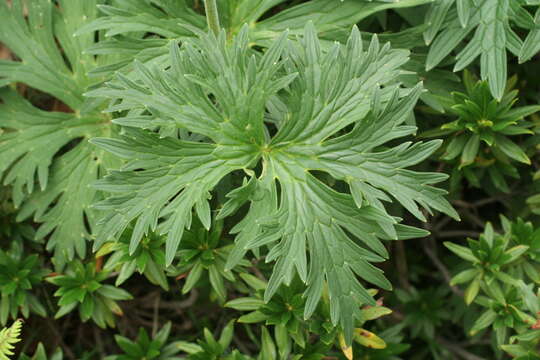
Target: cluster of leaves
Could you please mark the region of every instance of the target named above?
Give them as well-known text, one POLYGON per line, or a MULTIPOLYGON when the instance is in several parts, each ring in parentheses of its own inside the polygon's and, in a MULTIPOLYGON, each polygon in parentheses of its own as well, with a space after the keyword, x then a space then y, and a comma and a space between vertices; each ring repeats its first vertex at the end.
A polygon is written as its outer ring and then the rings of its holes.
POLYGON ((451 283, 455 285, 468 284, 464 293, 464 299, 468 306, 473 304, 482 308, 482 312, 474 322, 469 330, 471 336, 489 327, 493 328, 496 342, 503 350, 520 359, 538 358, 537 348, 540 341, 539 323, 540 307, 540 292, 535 293, 539 279, 540 264, 537 257, 540 246, 540 228, 534 228, 532 224, 519 218, 514 223, 501 215, 502 234, 495 232, 491 223, 487 224, 484 232, 478 240, 468 239, 468 247, 449 242, 445 244, 451 251, 470 264, 468 268, 461 271, 452 278, 451 283))
POLYGON ((122 311, 116 302, 118 300, 124 300, 131 299, 131 295, 123 289, 102 283, 110 274, 106 271, 96 271, 96 267, 94 263, 89 263, 84 265, 78 261, 74 261, 64 275, 50 276, 47 280, 60 288, 53 295, 61 298, 58 301, 59 309, 54 318, 60 318, 78 307, 80 317, 82 321, 88 321, 91 317, 100 328, 108 325, 114 327, 115 324, 113 314, 122 315, 122 311))
POLYGON ((467 94, 456 92, 452 94, 452 99, 447 110, 451 114, 457 115, 458 119, 440 126, 440 128, 425 132, 423 137, 448 136, 441 159, 452 162, 459 157, 458 163, 453 175, 453 182, 459 182, 461 175, 465 176, 470 184, 477 187, 481 187, 482 179, 486 174, 497 190, 508 192, 509 188, 504 176, 509 176, 515 178, 519 177, 517 169, 510 161, 516 161, 526 164, 530 164, 530 160, 523 149, 510 139, 509 136, 528 135, 534 134, 530 129, 533 124, 523 119, 540 110, 540 105, 534 105, 519 107, 513 107, 517 100, 518 91, 511 89, 517 78, 510 79, 505 94, 499 102, 490 95, 487 81, 474 81, 470 73, 465 70, 463 80, 467 94))
POLYGON ((500 357, 505 353, 520 359, 540 358, 540 223, 537 218, 540 130, 538 87, 530 78, 540 71, 536 55, 540 50, 540 1, 534 0, 25 0, 0 0, 0 55, 0 95, 0 324, 16 323, 0 333, 0 360, 12 355, 23 317, 28 321, 19 359, 68 359, 318 360, 326 358, 405 359, 453 358, 500 357), (502 231, 496 231, 489 221, 501 215, 502 231), (441 247, 439 238, 455 238, 441 247), (427 258, 415 256, 419 246, 427 258))

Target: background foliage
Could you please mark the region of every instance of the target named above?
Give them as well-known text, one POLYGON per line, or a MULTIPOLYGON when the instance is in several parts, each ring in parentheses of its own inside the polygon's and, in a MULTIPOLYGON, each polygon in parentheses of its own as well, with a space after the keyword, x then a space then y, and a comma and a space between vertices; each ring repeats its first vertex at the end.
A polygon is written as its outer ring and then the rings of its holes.
POLYGON ((0 325, 0 359, 195 359, 199 360, 290 359, 540 359, 540 173, 538 153, 540 142, 540 1, 536 0, 71 0, 0 0, 0 325))

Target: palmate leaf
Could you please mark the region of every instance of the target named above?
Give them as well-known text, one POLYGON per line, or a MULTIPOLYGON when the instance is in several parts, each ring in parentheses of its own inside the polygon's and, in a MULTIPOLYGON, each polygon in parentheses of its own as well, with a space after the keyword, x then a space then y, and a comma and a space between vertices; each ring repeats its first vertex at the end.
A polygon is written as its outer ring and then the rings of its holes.
MULTIPOLYGON (((95 75, 106 74, 128 66, 134 58, 144 63, 167 65, 169 38, 182 41, 196 36, 197 30, 204 30, 207 25, 204 17, 188 7, 185 0, 119 0, 112 6, 100 6, 104 16, 79 29, 77 34, 84 34, 98 30, 105 30, 106 39, 86 50, 90 54, 116 54, 120 53, 124 55, 117 63, 98 68, 91 72, 95 75), (145 36, 149 33, 156 36, 145 36)), ((221 23, 226 30, 229 38, 236 35, 245 23, 250 24, 250 41, 261 46, 269 46, 283 31, 288 30, 290 36, 302 35, 304 24, 308 21, 313 21, 319 33, 324 35, 324 39, 333 41, 340 37, 343 30, 359 22, 374 13, 388 9, 412 7, 432 2, 432 0, 402 0, 398 2, 366 2, 362 0, 347 0, 341 1, 313 0, 289 8, 265 19, 261 20, 274 7, 286 0, 224 0, 218 2, 221 23)))
POLYGON ((22 219, 32 216, 41 224, 36 236, 43 238, 50 234, 47 248, 55 253, 54 261, 60 267, 76 253, 80 256, 84 256, 87 238, 95 224, 89 206, 95 199, 96 190, 88 186, 105 170, 105 163, 109 162, 103 151, 95 149, 87 140, 94 136, 111 135, 110 116, 101 114, 97 102, 85 100, 82 94, 93 83, 85 74, 102 60, 91 55, 83 55, 82 50, 95 42, 93 34, 73 38, 73 33, 79 25, 93 20, 97 15, 96 5, 100 0, 59 1, 58 5, 49 0, 22 1, 14 0, 9 7, 5 1, 0 2, 0 39, 21 61, 0 61, 0 79, 5 83, 21 83, 55 97, 53 101, 63 103, 69 108, 68 112, 45 111, 37 108, 8 86, 0 90, 0 127, 4 130, 0 137, 0 175, 5 185, 12 185, 14 202, 22 208, 17 218, 22 219), (23 7, 28 8, 28 19, 23 16, 23 7))
MULTIPOLYGON (((510 26, 511 23, 525 29, 532 29, 535 25, 532 17, 524 7, 526 4, 526 0, 441 0, 434 3, 427 15, 426 21, 430 26, 425 33, 426 44, 431 44, 426 64, 428 70, 434 68, 448 55, 474 30, 472 37, 457 55, 454 71, 459 71, 463 69, 480 56, 480 63, 482 80, 489 80, 490 89, 493 96, 500 100, 504 93, 507 75, 507 50, 518 57, 523 47, 523 42, 510 26)), ((520 55, 524 57, 528 55, 520 55)))
POLYGON ((93 91, 88 95, 114 99, 110 111, 128 108, 141 109, 119 120, 126 128, 126 136, 120 139, 92 139, 94 143, 127 161, 126 165, 98 182, 98 188, 112 193, 111 197, 97 204, 97 208, 108 211, 94 247, 116 237, 132 221, 136 221, 131 242, 133 252, 145 232, 156 230, 167 235, 166 260, 171 264, 185 228, 190 226, 193 211, 206 227, 211 226, 211 208, 208 201, 216 184, 234 170, 244 170, 248 178, 241 187, 232 191, 218 218, 228 217, 245 204, 250 206, 247 215, 232 231, 238 234, 228 267, 233 267, 250 248, 268 247, 267 261, 277 261, 266 292, 269 299, 281 284, 288 284, 296 273, 307 284, 305 317, 310 317, 320 298, 324 284, 328 283, 333 324, 342 323, 350 342, 354 317, 359 317, 359 303, 375 303, 355 276, 384 288, 390 287, 382 272, 370 264, 388 257, 380 239, 410 238, 425 235, 424 231, 398 224, 401 219, 388 215, 382 202, 394 198, 420 219, 425 220, 417 205, 458 216, 443 197, 445 192, 429 185, 446 179, 445 174, 416 172, 405 169, 426 158, 440 145, 440 141, 412 144, 407 142, 393 148, 380 149, 385 142, 414 133, 415 127, 401 125, 410 113, 422 88, 402 89, 395 81, 409 52, 379 45, 376 36, 364 52, 358 29, 354 29, 346 45, 335 44, 327 53, 322 51, 313 24, 307 26, 302 42, 289 41, 285 32, 262 56, 249 50, 247 27, 228 45, 224 31, 218 39, 210 34, 184 43, 181 49, 173 43, 171 49, 171 67, 164 71, 137 63, 134 68, 140 81, 134 82, 120 75, 114 85, 93 91), (161 138, 155 133, 137 128, 153 128, 172 123, 187 133, 184 139, 161 138), (350 194, 333 189, 320 172, 349 184, 350 194), (263 172, 255 175, 260 163, 263 172))

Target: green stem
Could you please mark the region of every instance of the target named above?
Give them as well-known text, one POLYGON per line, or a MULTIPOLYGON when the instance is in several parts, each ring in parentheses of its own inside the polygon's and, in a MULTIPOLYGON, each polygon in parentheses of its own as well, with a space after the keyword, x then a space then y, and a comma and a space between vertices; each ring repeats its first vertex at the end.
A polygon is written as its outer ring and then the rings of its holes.
POLYGON ((204 0, 206 16, 209 29, 216 35, 214 36, 218 36, 220 31, 220 26, 218 10, 216 2, 216 0, 204 0))

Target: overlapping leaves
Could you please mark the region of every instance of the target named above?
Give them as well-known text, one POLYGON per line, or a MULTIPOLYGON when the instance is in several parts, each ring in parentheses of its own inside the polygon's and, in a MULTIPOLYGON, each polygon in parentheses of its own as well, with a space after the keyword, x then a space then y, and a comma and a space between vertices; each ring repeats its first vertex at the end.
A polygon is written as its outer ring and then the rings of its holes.
POLYGON ((5 131, 0 137, 0 174, 5 185, 12 185, 15 204, 23 206, 17 218, 24 219, 34 214, 35 220, 42 223, 37 233, 38 239, 50 235, 47 248, 55 251, 55 261, 59 266, 73 258, 75 251, 80 257, 85 255, 85 243, 94 224, 93 217, 89 207, 94 200, 96 192, 89 186, 104 169, 103 152, 97 150, 86 141, 92 136, 110 134, 110 118, 101 114, 95 102, 83 99, 83 92, 92 84, 86 73, 101 61, 92 55, 83 55, 82 51, 95 42, 93 33, 73 38, 73 34, 79 26, 96 18, 98 0, 59 1, 58 6, 50 0, 23 1, 15 0, 9 5, 4 1, 0 2, 0 39, 20 61, 0 60, 0 84, 21 83, 52 96, 57 108, 65 108, 65 112, 40 110, 11 88, 6 87, 0 90, 0 97, 4 103, 0 107, 0 127, 5 131))
POLYGON ((526 5, 539 5, 535 0, 441 0, 434 3, 427 15, 426 22, 430 25, 425 34, 426 43, 431 44, 426 64, 428 70, 435 67, 448 55, 474 30, 474 34, 466 46, 459 50, 453 71, 459 71, 465 68, 480 56, 480 63, 482 80, 488 80, 491 92, 499 101, 503 96, 506 83, 507 71, 507 50, 523 61, 531 57, 538 48, 533 39, 538 39, 537 30, 532 31, 525 44, 510 25, 512 23, 521 28, 528 30, 535 29, 535 21, 527 10, 526 5))
POLYGON ((405 169, 426 158, 440 145, 439 141, 413 144, 408 141, 394 148, 380 148, 385 142, 414 133, 415 127, 401 125, 418 99, 422 87, 403 89, 394 81, 409 52, 380 45, 374 36, 368 50, 363 50, 358 30, 354 29, 346 45, 336 44, 327 54, 322 51, 313 26, 307 26, 302 42, 290 42, 285 32, 262 56, 249 49, 247 27, 229 45, 223 32, 217 39, 211 34, 183 44, 181 49, 173 43, 170 51, 171 67, 165 71, 135 63, 137 82, 120 75, 114 85, 93 91, 88 95, 113 99, 110 111, 131 109, 131 114, 116 121, 127 127, 123 139, 93 139, 94 143, 126 160, 126 165, 98 182, 98 188, 113 195, 95 206, 107 212, 95 246, 116 237, 134 220, 131 248, 134 252, 145 232, 152 231, 167 234, 166 259, 171 264, 185 228, 190 228, 193 210, 207 229, 212 223, 211 199, 213 187, 234 170, 243 170, 247 177, 243 186, 232 191, 217 218, 228 217, 245 204, 249 204, 248 214, 232 231, 237 234, 236 247, 228 265, 233 266, 249 248, 268 247, 267 261, 276 260, 276 265, 265 297, 270 298, 281 284, 290 282, 296 273, 307 284, 305 317, 309 317, 315 308, 327 282, 331 303, 333 324, 341 323, 350 339, 354 315, 358 316, 358 303, 375 303, 355 276, 388 289, 390 284, 370 262, 383 261, 387 254, 380 240, 422 236, 425 232, 399 224, 400 219, 388 215, 382 203, 394 197, 419 219, 425 219, 417 205, 458 216, 442 196, 446 193, 429 185, 446 179, 444 174, 415 172, 405 169), (180 138, 170 137, 161 138, 149 129, 173 125, 180 129, 180 138), (351 193, 338 191, 330 186, 330 178, 347 182, 351 193))
MULTIPOLYGON (((92 70, 93 75, 106 74, 129 66, 134 58, 144 63, 167 65, 169 39, 182 41, 194 37, 197 29, 202 30, 206 29, 206 19, 189 6, 187 0, 118 0, 112 5, 99 6, 103 16, 79 29, 77 34, 85 34, 99 30, 105 30, 105 39, 85 50, 90 54, 123 54, 117 62, 92 70)), ((373 14, 387 9, 413 7, 431 2, 431 0, 402 0, 398 2, 369 2, 352 0, 342 1, 314 0, 298 4, 276 14, 271 13, 276 6, 283 4, 286 0, 228 0, 218 2, 221 23, 225 29, 229 38, 237 34, 244 24, 250 24, 250 41, 264 47, 269 46, 283 31, 288 30, 290 35, 301 35, 306 21, 313 21, 319 34, 324 34, 325 39, 335 41, 346 29, 373 14)))

